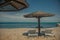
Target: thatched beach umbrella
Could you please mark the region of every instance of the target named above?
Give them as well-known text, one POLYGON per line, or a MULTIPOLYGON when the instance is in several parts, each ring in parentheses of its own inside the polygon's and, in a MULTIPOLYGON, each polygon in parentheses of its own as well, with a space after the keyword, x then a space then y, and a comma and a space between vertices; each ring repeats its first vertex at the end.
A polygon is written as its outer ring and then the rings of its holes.
POLYGON ((55 16, 53 14, 45 13, 47 12, 43 12, 37 11, 39 12, 35 12, 31 14, 24 15, 24 17, 29 18, 34 18, 32 17, 37 18, 38 18, 38 36, 40 36, 40 18, 45 17, 55 16))
POLYGON ((27 2, 25 1, 27 0, 3 0, 1 4, 0 2, 0 7, 4 7, 5 6, 10 5, 17 9, 17 10, 20 9, 18 10, 25 8, 29 7, 28 6, 27 2))

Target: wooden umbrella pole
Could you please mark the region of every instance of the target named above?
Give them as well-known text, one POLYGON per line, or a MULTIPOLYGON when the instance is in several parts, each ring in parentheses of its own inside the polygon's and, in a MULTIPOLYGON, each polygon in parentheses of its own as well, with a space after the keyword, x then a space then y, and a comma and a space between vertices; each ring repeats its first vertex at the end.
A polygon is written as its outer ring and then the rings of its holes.
POLYGON ((38 36, 40 36, 40 17, 38 17, 38 36))

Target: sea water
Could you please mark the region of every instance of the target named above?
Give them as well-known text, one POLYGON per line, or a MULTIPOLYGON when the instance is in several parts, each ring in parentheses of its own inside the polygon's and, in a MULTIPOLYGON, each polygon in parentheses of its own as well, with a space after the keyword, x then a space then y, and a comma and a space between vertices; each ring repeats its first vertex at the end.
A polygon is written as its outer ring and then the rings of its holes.
MULTIPOLYGON (((0 28, 37 28, 38 27, 38 23, 36 22, 0 22, 0 28)), ((57 22, 42 22, 40 23, 41 25, 40 24, 41 28, 47 28, 56 27, 57 22)))

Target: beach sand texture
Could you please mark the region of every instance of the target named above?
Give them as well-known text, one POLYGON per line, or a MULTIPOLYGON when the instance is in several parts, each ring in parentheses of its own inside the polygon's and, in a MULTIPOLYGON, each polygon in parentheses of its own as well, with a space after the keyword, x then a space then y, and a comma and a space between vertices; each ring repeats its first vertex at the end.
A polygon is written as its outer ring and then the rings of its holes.
MULTIPOLYGON (((6 29, 2 28, 4 29, 0 29, 0 40, 59 40, 60 35, 59 37, 60 33, 59 34, 60 29, 58 28, 53 28, 55 29, 51 28, 48 30, 53 30, 56 36, 57 37, 46 37, 42 36, 38 37, 29 37, 28 39, 28 36, 24 36, 23 33, 29 31, 27 30, 32 30, 33 29, 38 30, 35 28, 18 28, 6 29), (58 33, 58 34, 57 35, 57 33, 58 33)), ((42 28, 44 29, 40 29, 43 30, 48 29, 46 28, 42 28)))

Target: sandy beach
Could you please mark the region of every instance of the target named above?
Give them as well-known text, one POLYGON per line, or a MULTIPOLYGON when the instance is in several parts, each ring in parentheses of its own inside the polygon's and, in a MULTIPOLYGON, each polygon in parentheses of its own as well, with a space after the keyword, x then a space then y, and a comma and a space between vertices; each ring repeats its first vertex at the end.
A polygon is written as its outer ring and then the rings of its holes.
POLYGON ((44 36, 38 37, 32 37, 28 38, 28 36, 24 36, 23 33, 28 31, 29 30, 37 30, 37 28, 11 28, 9 29, 5 28, 7 29, 3 28, 1 29, 0 27, 0 40, 59 40, 60 38, 59 39, 60 35, 60 32, 59 34, 60 30, 60 27, 55 27, 57 28, 41 28, 41 30, 47 30, 45 29, 52 30, 53 30, 54 34, 55 32, 55 37, 42 37, 44 36))

